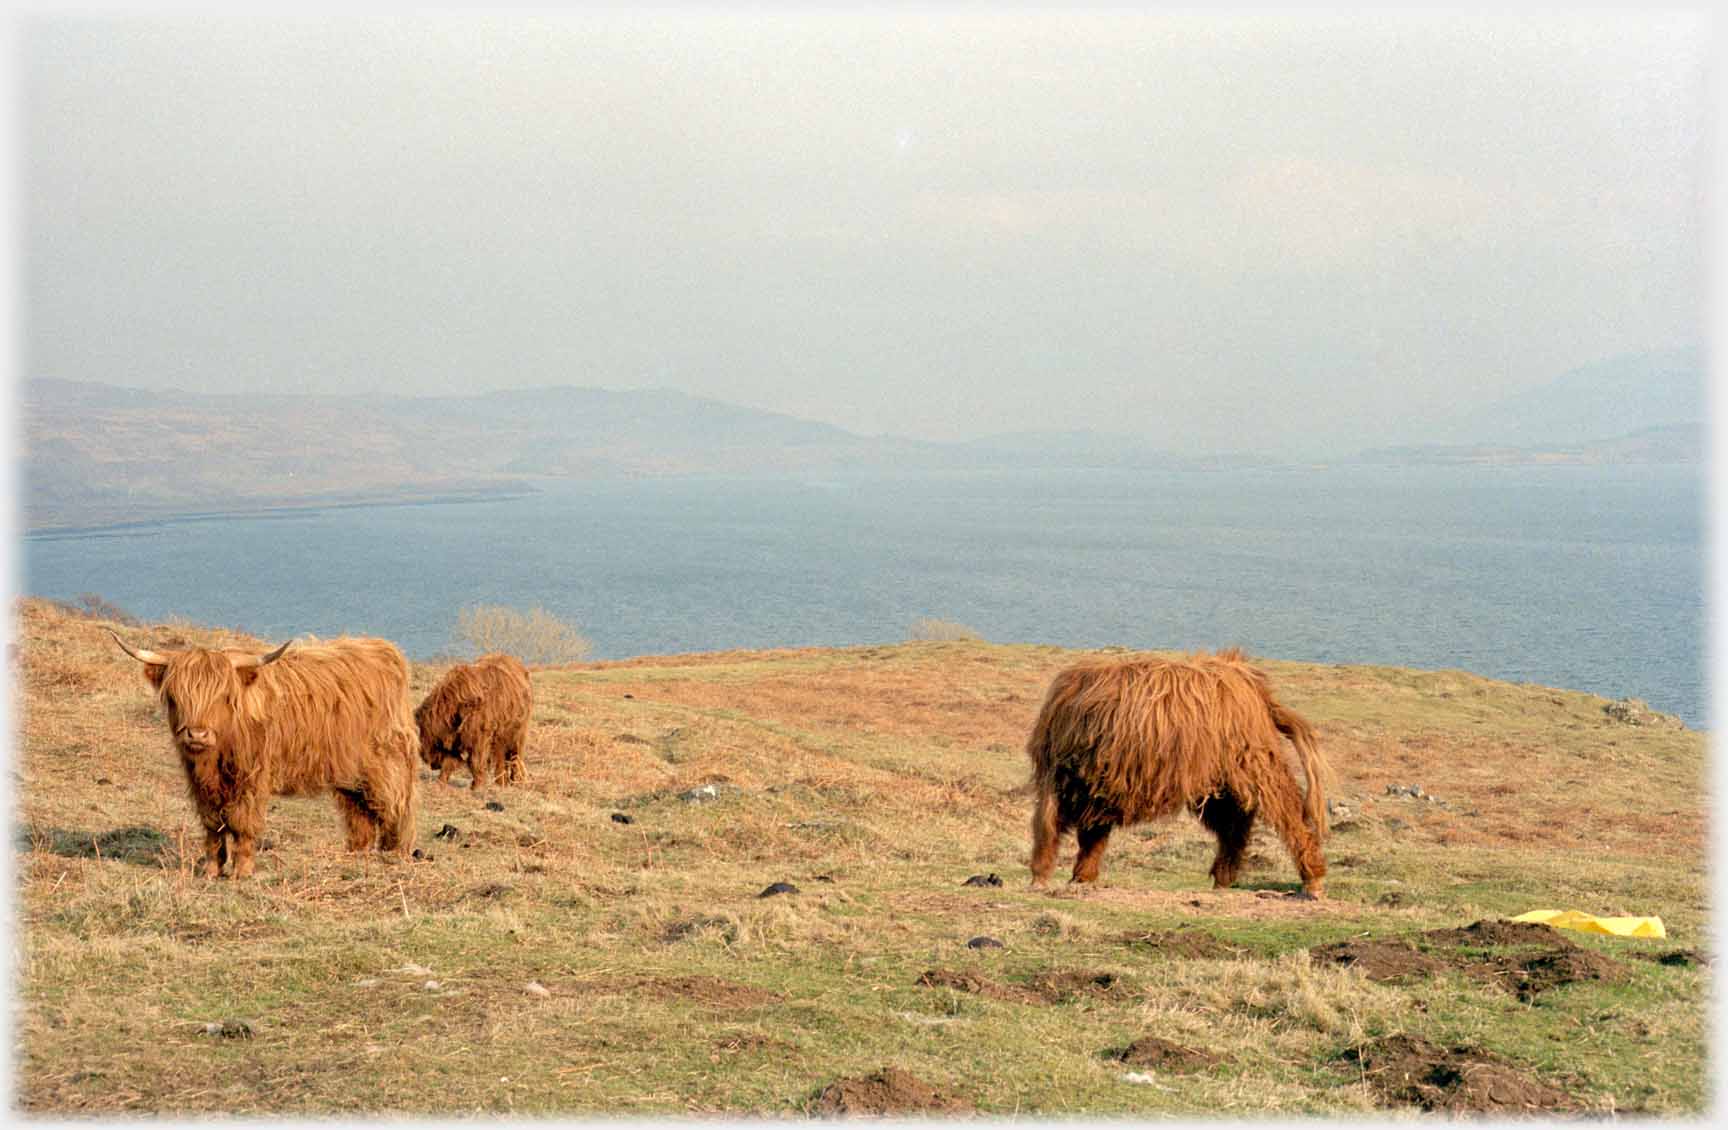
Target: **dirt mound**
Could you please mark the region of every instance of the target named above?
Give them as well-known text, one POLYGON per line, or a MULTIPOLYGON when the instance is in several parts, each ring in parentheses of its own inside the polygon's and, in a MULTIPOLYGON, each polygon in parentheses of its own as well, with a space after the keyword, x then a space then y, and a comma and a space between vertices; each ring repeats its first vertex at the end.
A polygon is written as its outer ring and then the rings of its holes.
POLYGON ((1390 1106, 1412 1105, 1431 1111, 1509 1115, 1577 1111, 1583 1108, 1566 1093, 1523 1074, 1490 1053, 1467 1047, 1442 1048, 1420 1037, 1401 1034, 1385 1037, 1346 1051, 1343 1058, 1359 1064, 1370 1087, 1390 1106))
POLYGON ((1042 996, 1023 987, 999 983, 975 974, 945 969, 935 969, 924 972, 916 981, 919 986, 933 988, 946 988, 956 991, 970 993, 993 999, 1026 1003, 1040 1003, 1044 1000, 1042 996))
POLYGON ((976 974, 946 969, 932 969, 921 975, 915 983, 923 987, 944 988, 975 994, 994 999, 1028 1003, 1060 1004, 1083 998, 1119 998, 1128 992, 1127 986, 1116 974, 1096 971, 1045 971, 1033 975, 1025 985, 1006 984, 995 982, 976 974))
POLYGON ((1626 978, 1626 967, 1618 961, 1583 948, 1556 948, 1532 955, 1496 957, 1468 966, 1466 972, 1501 986, 1526 1001, 1545 991, 1583 981, 1619 982, 1626 978))
POLYGON ((1620 962, 1575 944, 1544 924, 1480 921, 1468 927, 1427 931, 1419 936, 1422 941, 1444 946, 1497 947, 1514 951, 1483 954, 1426 951, 1405 940, 1359 939, 1313 947, 1310 952, 1311 959, 1359 969, 1372 981, 1400 981, 1419 976, 1434 976, 1452 970, 1503 989, 1527 1001, 1544 992, 1581 981, 1620 981, 1626 978, 1627 968, 1620 962))
POLYGON ((1046 971, 1034 975, 1028 982, 1030 988, 1049 1003, 1056 1004, 1084 998, 1118 998, 1127 994, 1127 987, 1120 977, 1113 973, 1098 971, 1046 971))
POLYGON ((1155 1036, 1143 1036, 1123 1048, 1111 1053, 1111 1057, 1127 1065, 1147 1067, 1174 1072, 1195 1071, 1225 1062, 1222 1058, 1211 1053, 1186 1047, 1155 1036))
POLYGON ((1481 947, 1542 945, 1576 949, 1575 944, 1553 928, 1541 923, 1522 923, 1505 920, 1481 920, 1466 927, 1429 930, 1419 936, 1426 942, 1444 945, 1464 945, 1481 947))
POLYGON ((1456 967, 1456 963, 1446 961, 1422 952, 1404 941, 1349 940, 1310 948, 1311 960, 1338 964, 1361 971, 1368 980, 1379 982, 1399 982, 1421 976, 1434 976, 1456 967))
POLYGON ((780 1002, 784 999, 779 994, 703 975, 687 975, 668 978, 639 978, 627 985, 628 991, 662 999, 685 999, 704 1007, 720 1009, 742 1009, 780 1002))
POLYGON ((810 1113, 823 1117, 890 1115, 915 1113, 958 1114, 974 1112, 975 1106, 963 1099, 943 1094, 904 1070, 885 1067, 871 1075, 838 1080, 823 1088, 811 1105, 810 1113))
POLYGON ((664 944, 673 944, 695 936, 710 928, 718 930, 727 942, 731 942, 737 939, 737 926, 723 917, 700 915, 687 919, 678 920, 668 924, 661 932, 660 939, 664 944))
POLYGON ((718 1063, 725 1056, 751 1052, 767 1052, 790 1047, 785 1042, 760 1033, 744 1032, 725 1035, 713 1042, 709 1062, 718 1063))
POLYGON ((1204 931, 1198 930, 1178 929, 1161 931, 1131 931, 1115 936, 1112 940, 1136 949, 1151 951, 1163 957, 1185 960, 1224 959, 1243 957, 1247 952, 1244 948, 1227 943, 1204 931))

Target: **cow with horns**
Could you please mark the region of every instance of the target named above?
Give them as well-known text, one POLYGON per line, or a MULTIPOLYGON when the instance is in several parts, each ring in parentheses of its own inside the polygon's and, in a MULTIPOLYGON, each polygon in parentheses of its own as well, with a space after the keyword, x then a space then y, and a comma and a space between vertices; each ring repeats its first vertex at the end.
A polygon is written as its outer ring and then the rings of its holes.
POLYGON ((1326 865, 1319 845, 1326 832, 1324 778, 1329 772, 1309 723, 1274 699, 1265 674, 1233 650, 1175 660, 1135 658, 1080 663, 1055 675, 1028 742, 1035 791, 1030 865, 1035 886, 1047 883, 1063 831, 1073 829, 1079 842, 1072 882, 1094 882, 1112 828, 1157 819, 1188 808, 1218 840, 1211 872, 1216 888, 1230 887, 1239 872, 1255 818, 1262 817, 1276 829, 1298 869, 1304 897, 1321 898, 1326 865), (1306 783, 1305 794, 1284 754, 1284 737, 1294 746, 1306 783))
POLYGON ((233 878, 250 876, 270 797, 332 791, 346 827, 348 850, 378 849, 408 855, 414 845, 418 738, 407 701, 408 664, 396 646, 383 639, 347 638, 279 647, 269 653, 191 648, 160 653, 131 647, 114 634, 122 649, 143 666, 143 675, 160 699, 206 837, 201 874, 214 879, 231 858, 233 878))

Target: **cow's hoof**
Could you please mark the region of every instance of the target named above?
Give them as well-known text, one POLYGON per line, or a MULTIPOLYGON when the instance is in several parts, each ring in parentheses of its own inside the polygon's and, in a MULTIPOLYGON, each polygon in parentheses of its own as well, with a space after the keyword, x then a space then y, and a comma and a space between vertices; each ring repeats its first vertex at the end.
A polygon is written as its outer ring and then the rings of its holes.
POLYGON ((1301 901, 1319 901, 1324 897, 1321 893, 1303 889, 1289 893, 1288 898, 1301 901))

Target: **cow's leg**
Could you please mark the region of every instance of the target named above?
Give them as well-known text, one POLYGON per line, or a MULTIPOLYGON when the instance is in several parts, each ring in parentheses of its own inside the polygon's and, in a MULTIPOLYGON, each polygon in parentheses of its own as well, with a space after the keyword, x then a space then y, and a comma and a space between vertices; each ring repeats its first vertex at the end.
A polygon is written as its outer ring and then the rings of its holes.
POLYGON ((206 824, 204 849, 199 871, 204 878, 213 879, 219 876, 228 856, 227 842, 228 834, 224 824, 219 823, 213 828, 206 824))
POLYGON ((1318 838, 1304 818, 1303 795, 1293 776, 1286 771, 1273 774, 1265 785, 1261 806, 1267 820, 1273 824, 1295 864, 1302 883, 1302 896, 1316 899, 1324 896, 1324 879, 1327 869, 1318 838))
POLYGON ((1110 823, 1086 825, 1077 829, 1078 849, 1071 882, 1080 883, 1090 883, 1096 881, 1099 873, 1103 854, 1113 828, 1110 823))
POLYGON ((450 777, 461 762, 457 759, 446 756, 442 759, 439 773, 438 782, 447 787, 452 787, 450 777))
POLYGON ((377 817, 367 805, 362 790, 336 790, 335 795, 336 803, 343 820, 346 832, 346 848, 353 853, 370 849, 377 840, 379 831, 377 817))
POLYGON ((234 835, 233 869, 232 875, 236 880, 248 877, 254 872, 254 859, 257 842, 262 834, 267 803, 267 798, 261 795, 242 796, 228 811, 228 824, 234 835))
POLYGON ((1044 782, 1040 782, 1031 819, 1032 841, 1030 866, 1033 887, 1045 887, 1053 870, 1063 827, 1059 811, 1058 798, 1054 789, 1044 782))
POLYGON ((1255 814, 1245 810, 1231 793, 1224 791, 1207 798, 1195 808, 1202 823, 1218 838, 1218 848, 1211 870, 1215 888, 1228 888, 1233 884, 1240 870, 1252 829, 1255 814))

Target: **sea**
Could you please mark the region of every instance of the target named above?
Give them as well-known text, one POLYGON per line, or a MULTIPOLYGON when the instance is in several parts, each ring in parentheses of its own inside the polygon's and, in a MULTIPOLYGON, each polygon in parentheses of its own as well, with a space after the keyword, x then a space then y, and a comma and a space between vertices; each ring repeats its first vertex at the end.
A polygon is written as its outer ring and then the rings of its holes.
POLYGON ((230 515, 23 536, 21 591, 62 600, 93 592, 147 622, 174 618, 244 629, 265 638, 381 634, 421 660, 462 650, 454 634, 459 609, 476 604, 546 609, 590 638, 595 659, 719 650, 902 642, 921 617, 959 622, 992 642, 1187 650, 1238 646, 1255 656, 1313 662, 1465 670, 1495 678, 1639 699, 1700 729, 1708 726, 1705 593, 1706 481, 1701 467, 1474 466, 1193 471, 1021 470, 653 478, 550 482, 530 497, 230 515))

